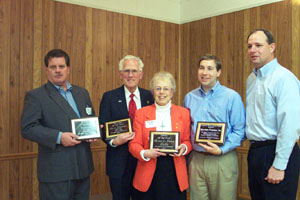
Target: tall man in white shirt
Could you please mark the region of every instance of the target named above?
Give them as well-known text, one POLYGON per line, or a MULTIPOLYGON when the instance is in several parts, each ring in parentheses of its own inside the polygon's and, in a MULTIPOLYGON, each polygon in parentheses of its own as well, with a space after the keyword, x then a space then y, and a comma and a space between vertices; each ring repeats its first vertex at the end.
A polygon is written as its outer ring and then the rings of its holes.
POLYGON ((248 169, 249 187, 252 200, 271 199, 286 199, 291 200, 296 198, 300 166, 300 153, 297 141, 299 137, 300 127, 300 87, 299 80, 288 70, 280 65, 274 55, 276 46, 272 34, 268 30, 260 29, 256 29, 250 33, 247 39, 248 47, 248 54, 250 61, 255 67, 253 71, 249 76, 247 80, 246 111, 246 135, 251 143, 248 156, 248 169))
MULTIPOLYGON (((143 76, 143 68, 144 64, 140 58, 131 55, 127 55, 120 61, 119 66, 120 79, 123 81, 123 85, 116 89, 104 93, 101 100, 99 113, 100 117, 100 123, 105 125, 105 122, 113 121, 133 117, 135 110, 145 106, 153 104, 154 100, 151 91, 138 87, 138 85, 143 76), (133 105, 134 109, 131 109, 133 105)), ((135 133, 120 135, 113 139, 106 140, 105 131, 103 128, 103 141, 107 144, 106 161, 106 172, 109 177, 110 186, 114 200, 129 200, 131 196, 134 200, 132 182, 135 171, 137 160, 128 152, 128 142, 134 138, 135 133)))

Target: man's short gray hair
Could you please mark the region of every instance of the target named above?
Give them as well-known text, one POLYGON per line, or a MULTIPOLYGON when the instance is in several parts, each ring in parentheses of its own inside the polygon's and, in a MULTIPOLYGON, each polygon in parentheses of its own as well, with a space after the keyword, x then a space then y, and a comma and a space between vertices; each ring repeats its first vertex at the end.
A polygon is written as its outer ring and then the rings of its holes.
POLYGON ((120 60, 119 65, 119 71, 122 71, 123 69, 123 64, 125 60, 129 60, 133 59, 137 61, 139 65, 139 69, 141 73, 143 70, 144 65, 141 59, 138 57, 131 55, 127 55, 122 59, 120 60))

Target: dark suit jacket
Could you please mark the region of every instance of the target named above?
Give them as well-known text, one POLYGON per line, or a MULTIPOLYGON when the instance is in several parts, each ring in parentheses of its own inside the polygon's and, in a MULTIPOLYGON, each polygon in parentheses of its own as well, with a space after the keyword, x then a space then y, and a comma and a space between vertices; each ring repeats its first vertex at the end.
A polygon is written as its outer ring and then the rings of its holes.
MULTIPOLYGON (((129 115, 125 97, 125 93, 124 86, 104 93, 101 100, 99 114, 100 119, 100 123, 104 125, 106 122, 129 118, 129 115)), ((119 178, 123 175, 129 156, 131 156, 128 150, 128 143, 126 143, 117 147, 111 147, 108 143, 110 141, 105 140, 105 131, 103 127, 102 134, 102 138, 105 143, 107 143, 106 161, 106 171, 107 175, 111 178, 119 178)), ((151 92, 142 88, 139 88, 141 101, 141 107, 153 104, 154 100, 151 92)))
MULTIPOLYGON (((78 117, 70 105, 62 96, 54 86, 54 85, 49 82, 41 87, 28 92, 25 97, 24 103, 24 107, 21 119, 21 126, 22 136, 25 138, 38 143, 38 150, 37 171, 39 182, 57 182, 69 180, 80 179, 87 177, 92 173, 94 169, 91 151, 89 143, 83 141, 82 143, 73 147, 65 147, 62 145, 56 143, 59 132, 71 132, 71 118, 78 118, 78 117)), ((81 117, 88 117, 86 111, 86 107, 93 107, 87 90, 73 85, 71 91, 81 117)), ((95 115, 93 110, 92 108, 92 115, 95 115)))

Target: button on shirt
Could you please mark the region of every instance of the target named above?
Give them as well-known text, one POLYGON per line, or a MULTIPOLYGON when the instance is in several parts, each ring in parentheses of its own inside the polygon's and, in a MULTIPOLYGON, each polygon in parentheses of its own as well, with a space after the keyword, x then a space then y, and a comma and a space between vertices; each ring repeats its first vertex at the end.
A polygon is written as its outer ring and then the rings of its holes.
POLYGON ((248 139, 256 141, 273 140, 277 139, 276 150, 276 155, 272 165, 278 169, 285 170, 290 155, 295 143, 299 137, 300 129, 300 122, 299 124, 300 116, 300 88, 299 81, 290 71, 283 67, 275 59, 270 62, 258 70, 254 70, 249 76, 247 80, 246 111, 247 118, 246 125, 246 134, 248 139))
POLYGON ((219 146, 223 154, 224 154, 238 147, 245 138, 245 109, 243 103, 239 94, 233 90, 223 86, 217 81, 216 85, 210 90, 206 94, 201 87, 193 90, 186 95, 184 101, 184 106, 190 110, 191 116, 191 139, 194 150, 199 151, 205 151, 204 149, 194 142, 195 141, 195 137, 197 125, 197 122, 201 121, 212 122, 225 122, 227 126, 224 146, 219 146))

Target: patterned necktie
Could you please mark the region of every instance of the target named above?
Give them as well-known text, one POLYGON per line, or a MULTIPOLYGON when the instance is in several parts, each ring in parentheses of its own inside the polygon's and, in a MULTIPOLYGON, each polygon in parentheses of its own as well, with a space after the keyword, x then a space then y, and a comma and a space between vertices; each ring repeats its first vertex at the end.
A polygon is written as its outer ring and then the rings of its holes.
POLYGON ((135 112, 137 109, 136 104, 133 98, 135 95, 133 94, 131 94, 130 97, 131 98, 129 102, 129 115, 132 120, 133 120, 135 112))

